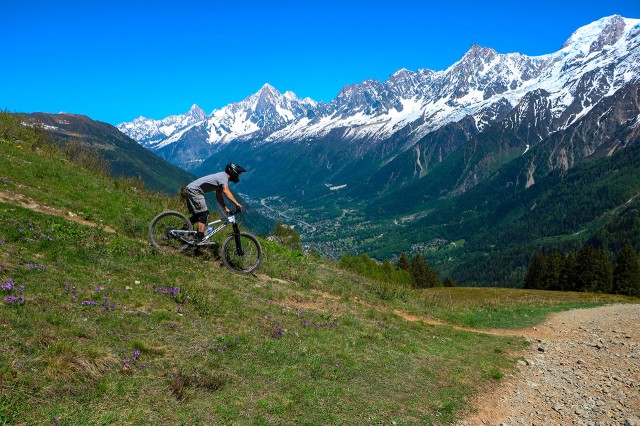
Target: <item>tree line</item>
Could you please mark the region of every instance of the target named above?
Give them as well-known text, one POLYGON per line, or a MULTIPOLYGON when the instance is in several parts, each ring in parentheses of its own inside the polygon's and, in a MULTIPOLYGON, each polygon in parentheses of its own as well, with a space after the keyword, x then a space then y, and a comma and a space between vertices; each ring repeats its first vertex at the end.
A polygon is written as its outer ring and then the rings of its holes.
POLYGON ((524 288, 531 289, 566 291, 598 292, 636 296, 640 296, 640 263, 634 247, 630 244, 626 244, 620 251, 615 261, 611 261, 608 252, 603 249, 598 249, 590 244, 585 244, 579 251, 562 254, 555 251, 548 254, 536 252, 530 262, 524 282, 524 288))

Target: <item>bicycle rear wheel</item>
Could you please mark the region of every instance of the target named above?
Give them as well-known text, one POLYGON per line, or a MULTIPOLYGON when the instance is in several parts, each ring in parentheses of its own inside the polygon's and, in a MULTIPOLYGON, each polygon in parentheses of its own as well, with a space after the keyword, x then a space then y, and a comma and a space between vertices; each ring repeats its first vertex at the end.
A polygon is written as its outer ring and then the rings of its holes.
MULTIPOLYGON (((170 231, 183 229, 188 230, 193 230, 193 226, 189 220, 181 213, 173 211, 165 211, 154 218, 149 227, 149 237, 153 246, 166 251, 175 252, 179 252, 184 250, 191 245, 173 235, 170 231)), ((193 239, 193 235, 185 238, 193 239)))
POLYGON ((247 233, 240 233, 238 236, 241 247, 241 252, 238 248, 235 234, 230 235, 224 242, 222 248, 222 258, 223 262, 228 269, 234 272, 245 274, 251 273, 261 264, 262 258, 262 248, 256 237, 247 233))

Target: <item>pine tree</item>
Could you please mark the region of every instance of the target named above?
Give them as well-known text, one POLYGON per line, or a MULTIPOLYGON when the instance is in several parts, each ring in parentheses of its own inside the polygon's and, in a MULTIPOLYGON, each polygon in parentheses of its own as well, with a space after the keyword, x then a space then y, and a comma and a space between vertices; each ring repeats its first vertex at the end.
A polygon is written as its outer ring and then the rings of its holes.
POLYGON ((561 266, 560 275, 559 281, 561 290, 566 291, 575 291, 577 288, 577 281, 576 277, 577 273, 577 255, 574 253, 568 253, 564 258, 561 266))
POLYGON ((561 271, 563 259, 560 253, 554 251, 546 257, 546 266, 544 275, 542 281, 542 288, 548 290, 562 290, 560 281, 561 271))
POLYGON ((429 287, 441 287, 442 285, 440 278, 436 270, 427 263, 427 280, 429 284, 429 287))
POLYGON ((416 288, 425 288, 429 287, 427 277, 427 263, 417 252, 412 258, 411 267, 410 271, 416 288))
POLYGON ((547 272, 547 263, 545 255, 542 253, 536 252, 533 257, 530 264, 525 278, 524 287, 526 289, 543 289, 543 280, 547 272))
POLYGON ((399 259, 397 263, 397 268, 401 270, 410 271, 411 269, 411 264, 405 252, 402 252, 399 259))
POLYGON ((437 287, 441 285, 439 277, 436 271, 428 264, 427 260, 423 258, 417 253, 413 257, 411 264, 411 274, 413 278, 415 288, 426 288, 437 287))
POLYGON ((595 286, 595 291, 599 292, 608 293, 613 293, 613 265, 612 265, 608 254, 605 249, 597 249, 598 271, 598 280, 595 286))
POLYGON ((443 286, 446 287, 456 287, 456 285, 452 278, 449 276, 447 276, 444 280, 443 282, 443 286))
POLYGON ((632 295, 640 296, 640 264, 635 250, 631 244, 626 244, 620 252, 616 261, 613 273, 613 292, 617 294, 632 295))
POLYGON ((575 273, 576 287, 576 291, 593 292, 603 292, 608 293, 612 291, 613 274, 612 267, 607 254, 604 250, 598 250, 587 243, 578 253, 575 273))

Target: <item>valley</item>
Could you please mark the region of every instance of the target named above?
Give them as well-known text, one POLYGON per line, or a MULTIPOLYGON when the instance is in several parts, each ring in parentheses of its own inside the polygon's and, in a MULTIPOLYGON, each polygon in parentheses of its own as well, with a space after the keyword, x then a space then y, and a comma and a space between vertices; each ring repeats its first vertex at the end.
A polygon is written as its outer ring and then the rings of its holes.
MULTIPOLYGON (((243 198, 249 201, 257 212, 275 221, 280 221, 294 228, 301 235, 306 252, 315 251, 319 254, 336 260, 346 253, 353 255, 364 253, 377 241, 383 241, 386 234, 392 230, 401 232, 403 228, 410 228, 413 222, 429 213, 424 212, 402 217, 398 220, 384 220, 374 221, 368 220, 363 213, 364 206, 351 203, 349 209, 307 209, 276 195, 255 200, 246 194, 242 194, 243 198)), ((425 242, 412 243, 405 251, 411 254, 417 253, 426 256, 438 251, 446 250, 450 255, 455 248, 463 247, 464 240, 453 242, 441 236, 425 242)), ((398 254, 390 258, 393 262, 397 261, 398 254)), ((344 200, 337 200, 338 205, 344 200)))

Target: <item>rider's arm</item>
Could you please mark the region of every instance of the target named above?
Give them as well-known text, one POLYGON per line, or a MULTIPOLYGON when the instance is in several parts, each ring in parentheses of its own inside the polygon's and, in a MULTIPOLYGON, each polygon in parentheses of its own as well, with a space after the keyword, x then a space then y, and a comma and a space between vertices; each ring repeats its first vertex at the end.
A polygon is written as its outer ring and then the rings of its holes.
POLYGON ((231 201, 235 204, 237 210, 239 211, 243 208, 241 204, 237 202, 235 198, 227 185, 224 185, 222 190, 225 196, 231 201))
POLYGON ((216 193, 216 198, 221 207, 225 210, 225 212, 229 213, 230 210, 228 208, 225 204, 222 190, 217 190, 216 193))

